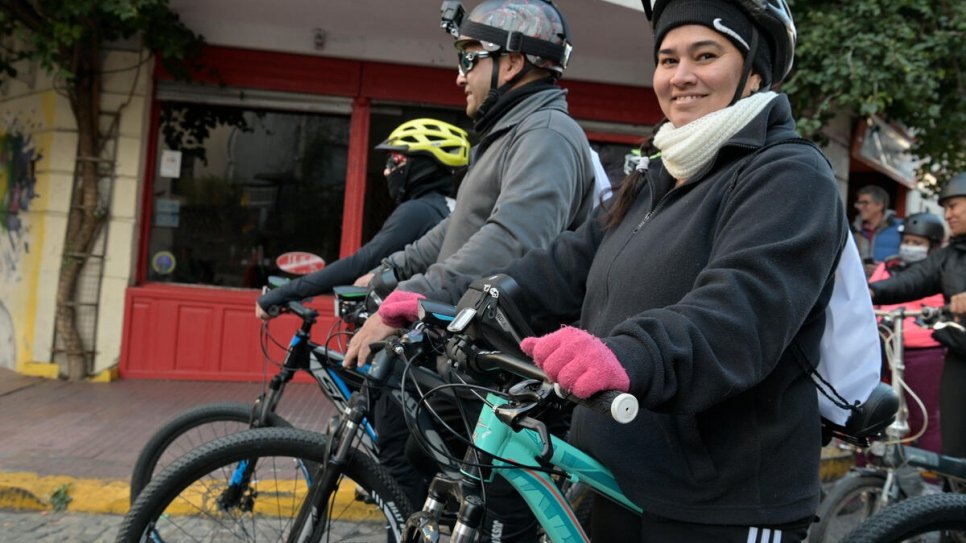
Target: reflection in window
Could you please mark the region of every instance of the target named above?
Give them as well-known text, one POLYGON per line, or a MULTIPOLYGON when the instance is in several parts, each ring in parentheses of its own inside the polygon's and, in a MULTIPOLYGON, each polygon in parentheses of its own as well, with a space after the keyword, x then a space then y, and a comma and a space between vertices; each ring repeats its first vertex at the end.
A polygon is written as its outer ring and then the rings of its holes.
POLYGON ((330 262, 338 259, 347 161, 349 120, 346 116, 292 113, 169 102, 162 104, 158 154, 158 172, 154 183, 153 210, 147 274, 148 280, 252 288, 261 288, 267 276, 278 272, 273 260, 281 253, 294 250, 314 252, 330 262))

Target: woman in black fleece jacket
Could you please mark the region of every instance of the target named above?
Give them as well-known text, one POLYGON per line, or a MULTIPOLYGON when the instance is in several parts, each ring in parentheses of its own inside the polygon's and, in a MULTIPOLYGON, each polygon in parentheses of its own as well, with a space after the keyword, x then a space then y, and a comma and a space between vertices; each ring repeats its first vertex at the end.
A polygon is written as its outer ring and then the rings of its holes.
MULTIPOLYGON (((830 166, 818 149, 797 137, 787 97, 768 90, 788 74, 793 56, 794 24, 783 0, 671 0, 644 5, 654 23, 657 67, 652 85, 668 121, 655 136, 654 144, 662 153, 623 182, 612 199, 577 231, 564 233, 546 250, 534 250, 502 271, 518 281, 535 329, 548 335, 525 339, 521 346, 552 379, 582 398, 607 389, 630 391, 643 407, 634 423, 622 425, 583 407, 575 409, 571 440, 613 470, 624 492, 646 512, 638 519, 604 499, 595 501, 595 541, 802 541, 819 501, 820 426, 816 391, 805 367, 816 365, 837 262, 848 235, 847 221, 830 166)), ((413 316, 418 295, 455 302, 472 279, 466 276, 436 292, 392 294, 379 311, 386 318, 413 316)))

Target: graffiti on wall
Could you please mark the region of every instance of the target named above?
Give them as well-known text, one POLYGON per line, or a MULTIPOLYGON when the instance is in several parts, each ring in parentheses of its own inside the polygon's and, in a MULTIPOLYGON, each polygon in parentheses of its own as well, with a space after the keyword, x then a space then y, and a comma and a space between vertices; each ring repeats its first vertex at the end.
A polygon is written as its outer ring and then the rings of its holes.
POLYGON ((34 133, 34 128, 15 120, 5 119, 0 128, 0 278, 7 280, 20 280, 20 260, 30 251, 29 236, 29 227, 25 223, 22 213, 28 210, 33 199, 37 197, 35 190, 36 181, 35 166, 40 157, 30 133, 34 133))

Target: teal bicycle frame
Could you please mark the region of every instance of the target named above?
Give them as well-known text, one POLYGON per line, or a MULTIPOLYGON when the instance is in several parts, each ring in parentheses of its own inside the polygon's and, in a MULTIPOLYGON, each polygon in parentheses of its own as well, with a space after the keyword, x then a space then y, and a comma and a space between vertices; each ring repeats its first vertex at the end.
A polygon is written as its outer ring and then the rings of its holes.
MULTIPOLYGON (((515 431, 497 417, 493 407, 506 403, 504 399, 493 394, 488 394, 473 434, 473 442, 477 448, 494 457, 491 463, 496 468, 492 472, 505 478, 525 500, 550 539, 557 543, 590 541, 578 522, 573 510, 557 485, 535 459, 540 456, 544 448, 543 438, 536 431, 526 428, 515 431), (520 468, 500 459, 508 459, 520 464, 532 466, 536 469, 520 468)), ((568 474, 571 482, 581 482, 640 516, 642 509, 624 496, 611 472, 596 460, 563 440, 551 435, 552 454, 549 463, 559 470, 568 474)), ((464 471, 465 476, 476 477, 464 471)))

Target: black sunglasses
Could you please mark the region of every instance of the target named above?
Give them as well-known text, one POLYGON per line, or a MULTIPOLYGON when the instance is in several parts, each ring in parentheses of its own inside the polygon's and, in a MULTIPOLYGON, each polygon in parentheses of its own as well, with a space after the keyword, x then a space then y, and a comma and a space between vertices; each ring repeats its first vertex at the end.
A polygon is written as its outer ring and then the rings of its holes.
POLYGON ((459 50, 458 53, 458 68, 461 75, 465 77, 474 67, 479 60, 485 58, 492 58, 492 53, 484 50, 470 51, 459 50))

